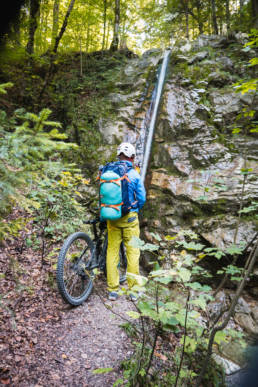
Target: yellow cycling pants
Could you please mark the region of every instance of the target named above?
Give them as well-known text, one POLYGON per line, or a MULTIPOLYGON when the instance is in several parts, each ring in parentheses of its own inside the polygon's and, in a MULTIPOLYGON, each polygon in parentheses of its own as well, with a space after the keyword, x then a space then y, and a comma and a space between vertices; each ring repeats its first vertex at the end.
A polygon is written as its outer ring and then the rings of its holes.
MULTIPOLYGON (((123 241, 126 248, 127 264, 127 273, 131 273, 139 275, 139 265, 140 249, 130 246, 129 242, 133 236, 139 237, 139 227, 138 214, 135 212, 130 212, 130 213, 119 219, 115 221, 107 221, 108 237, 107 260, 107 277, 108 291, 110 292, 118 290, 119 286, 119 273, 118 269, 120 244, 123 241)), ((129 289, 136 284, 135 280, 129 277, 127 279, 129 289)))

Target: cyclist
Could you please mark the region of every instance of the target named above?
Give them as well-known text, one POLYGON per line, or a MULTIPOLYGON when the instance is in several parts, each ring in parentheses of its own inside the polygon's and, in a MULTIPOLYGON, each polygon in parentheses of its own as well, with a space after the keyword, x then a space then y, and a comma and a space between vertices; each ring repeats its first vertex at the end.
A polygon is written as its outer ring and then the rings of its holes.
MULTIPOLYGON (((138 172, 133 168, 128 171, 129 184, 128 191, 130 201, 133 207, 128 214, 117 220, 107 220, 108 237, 107 260, 107 274, 108 296, 109 300, 114 301, 118 299, 119 277, 118 267, 119 259, 119 251, 121 242, 123 241, 126 248, 127 260, 127 274, 139 274, 139 266, 140 250, 130 245, 129 243, 133 236, 139 237, 140 232, 139 227, 138 213, 145 203, 146 197, 145 189, 138 172)), ((120 144, 117 150, 117 156, 120 161, 125 161, 129 166, 133 166, 136 151, 132 144, 124 142, 120 144)), ((129 275, 127 279, 129 290, 137 282, 129 275)), ((136 302, 136 297, 132 294, 130 294, 131 300, 136 302)))

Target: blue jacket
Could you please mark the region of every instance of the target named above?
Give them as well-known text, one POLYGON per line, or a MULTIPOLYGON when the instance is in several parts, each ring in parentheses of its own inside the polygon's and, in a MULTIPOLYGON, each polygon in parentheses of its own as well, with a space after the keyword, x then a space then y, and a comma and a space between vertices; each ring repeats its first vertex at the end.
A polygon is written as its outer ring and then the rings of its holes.
MULTIPOLYGON (((136 208, 131 209, 131 212, 139 212, 139 211, 143 206, 146 200, 146 193, 145 188, 139 174, 135 169, 131 169, 128 173, 128 177, 130 181, 130 182, 128 186, 128 190, 129 198, 131 203, 137 201, 136 208)), ((129 160, 125 162, 129 165, 127 166, 132 166, 132 164, 129 160)))

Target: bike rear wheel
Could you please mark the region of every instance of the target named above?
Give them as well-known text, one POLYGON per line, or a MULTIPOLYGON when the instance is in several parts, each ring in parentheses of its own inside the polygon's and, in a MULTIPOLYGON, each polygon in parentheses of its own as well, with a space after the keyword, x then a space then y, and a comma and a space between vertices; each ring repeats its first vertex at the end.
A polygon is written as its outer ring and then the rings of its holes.
POLYGON ((86 233, 78 232, 69 236, 65 241, 59 253, 56 276, 57 280, 58 288, 64 300, 73 306, 77 306, 83 303, 89 296, 93 287, 93 282, 90 270, 90 265, 93 253, 94 247, 92 240, 86 233))

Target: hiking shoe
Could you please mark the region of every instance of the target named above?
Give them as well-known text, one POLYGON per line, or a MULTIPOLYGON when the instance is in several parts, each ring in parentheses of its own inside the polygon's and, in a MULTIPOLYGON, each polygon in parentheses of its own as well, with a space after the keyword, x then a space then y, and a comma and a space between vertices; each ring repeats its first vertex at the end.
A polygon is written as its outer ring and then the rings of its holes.
POLYGON ((118 298, 118 293, 114 292, 109 292, 108 297, 109 300, 112 301, 116 301, 118 298))
POLYGON ((131 292, 129 295, 130 299, 132 302, 136 302, 138 298, 133 294, 131 292))

